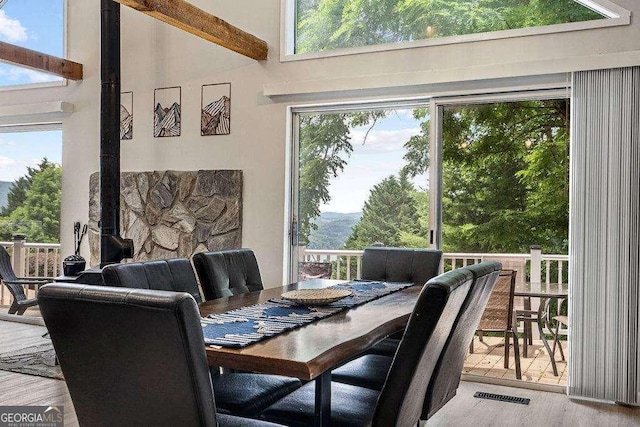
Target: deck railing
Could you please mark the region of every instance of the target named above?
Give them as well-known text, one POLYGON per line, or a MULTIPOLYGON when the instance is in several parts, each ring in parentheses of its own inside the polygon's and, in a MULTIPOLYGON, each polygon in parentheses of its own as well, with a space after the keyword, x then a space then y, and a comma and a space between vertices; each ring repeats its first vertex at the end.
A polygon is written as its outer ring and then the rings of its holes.
MULTIPOLYGON (((448 271, 452 269, 474 264, 489 260, 499 260, 508 268, 518 268, 520 275, 519 280, 525 282, 538 283, 542 285, 559 283, 566 284, 568 280, 568 255, 556 254, 543 254, 539 247, 533 246, 530 253, 516 254, 463 253, 443 253, 443 271, 448 271)), ((356 250, 304 249, 301 253, 301 261, 310 262, 332 262, 333 268, 332 278, 349 280, 360 279, 363 250, 356 250)))
MULTIPOLYGON (((9 242, 0 242, 0 244, 8 251, 11 256, 11 262, 16 276, 21 277, 51 277, 52 279, 60 275, 61 262, 60 255, 60 244, 50 243, 27 243, 25 239, 20 236, 9 242)), ((0 286, 0 306, 7 306, 11 304, 12 297, 8 290, 5 286, 0 286)), ((26 285, 25 292, 29 298, 37 296, 37 289, 32 289, 26 285)))

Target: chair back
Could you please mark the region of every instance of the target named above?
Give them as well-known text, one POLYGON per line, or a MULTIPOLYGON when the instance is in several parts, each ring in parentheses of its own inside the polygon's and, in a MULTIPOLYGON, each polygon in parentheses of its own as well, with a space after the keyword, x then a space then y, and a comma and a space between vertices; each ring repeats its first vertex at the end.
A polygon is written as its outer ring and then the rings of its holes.
POLYGON ((437 276, 443 251, 428 249, 413 249, 378 247, 371 247, 364 250, 362 261, 361 279, 393 282, 411 282, 423 284, 432 278, 437 276))
POLYGON ((195 300, 187 293, 69 284, 50 284, 42 287, 39 295, 40 309, 51 337, 80 425, 95 426, 134 425, 216 425, 215 405, 198 310, 195 300))
POLYGON ((26 300, 27 298, 25 294, 23 285, 16 283, 7 283, 9 282, 18 280, 11 263, 11 258, 4 246, 0 245, 0 277, 9 290, 16 302, 26 300))
POLYGON ((103 283, 107 286, 171 291, 178 292, 186 292, 192 295, 197 302, 202 302, 197 281, 189 259, 185 258, 170 259, 107 265, 102 271, 103 283))
POLYGON ((461 268, 473 274, 473 283, 450 335, 435 369, 432 379, 428 386, 422 411, 421 420, 427 420, 456 395, 460 380, 469 343, 472 339, 484 308, 490 295, 497 277, 500 272, 501 264, 496 262, 484 262, 479 264, 461 268))
POLYGON ((11 258, 4 246, 0 245, 0 279, 3 279, 5 281, 14 281, 18 279, 13 269, 11 262, 11 258))
POLYGON ((470 271, 454 270, 433 278, 423 287, 410 318, 388 374, 376 406, 373 421, 373 426, 414 425, 419 421, 426 391, 437 363, 448 337, 471 288, 473 277, 470 271))
POLYGON ((236 250, 228 250, 198 253, 193 256, 193 262, 202 287, 205 299, 208 300, 261 290, 263 289, 262 279, 254 252, 249 249, 238 249, 236 250))
POLYGON ((476 329, 488 331, 503 331, 511 329, 513 322, 513 316, 514 294, 516 282, 516 271, 512 270, 502 270, 496 280, 495 284, 487 302, 486 306, 476 329))

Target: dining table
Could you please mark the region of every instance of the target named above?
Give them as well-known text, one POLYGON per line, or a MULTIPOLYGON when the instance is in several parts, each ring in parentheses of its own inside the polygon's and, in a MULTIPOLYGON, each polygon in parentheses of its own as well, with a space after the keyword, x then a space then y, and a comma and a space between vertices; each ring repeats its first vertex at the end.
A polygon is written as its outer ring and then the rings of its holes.
MULTIPOLYGON (((539 299, 539 304, 537 309, 531 311, 530 301, 527 301, 527 306, 524 311, 524 315, 533 315, 538 327, 538 331, 543 344, 551 360, 552 368, 555 376, 559 376, 554 358, 554 354, 546 338, 544 330, 545 327, 555 337, 555 333, 552 327, 551 322, 550 303, 554 300, 558 302, 557 307, 561 306, 562 302, 568 300, 569 295, 567 283, 523 283, 516 286, 513 296, 525 297, 526 299, 535 298, 539 299)), ((528 337, 524 336, 523 357, 527 358, 527 341, 528 337)))
MULTIPOLYGON (((331 409, 331 373, 332 369, 356 357, 387 336, 404 328, 417 300, 422 286, 412 286, 368 302, 241 348, 235 348, 207 345, 206 350, 209 365, 254 372, 294 377, 304 381, 315 380, 315 422, 317 426, 329 425, 331 409)), ((200 304, 200 313, 203 317, 265 302, 271 299, 279 299, 282 293, 293 290, 326 288, 347 281, 324 279, 313 279, 288 285, 206 301, 200 304)))

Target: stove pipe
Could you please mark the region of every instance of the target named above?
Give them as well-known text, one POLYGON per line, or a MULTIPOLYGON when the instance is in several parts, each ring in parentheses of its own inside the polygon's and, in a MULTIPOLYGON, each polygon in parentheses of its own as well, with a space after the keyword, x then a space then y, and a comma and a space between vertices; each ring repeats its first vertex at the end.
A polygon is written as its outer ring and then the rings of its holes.
POLYGON ((133 245, 131 239, 122 239, 119 235, 120 189, 120 94, 121 90, 120 77, 121 70, 120 53, 120 5, 112 0, 101 0, 101 92, 100 115, 100 204, 101 208, 100 219, 100 267, 113 263, 119 262, 125 257, 132 257, 133 245))

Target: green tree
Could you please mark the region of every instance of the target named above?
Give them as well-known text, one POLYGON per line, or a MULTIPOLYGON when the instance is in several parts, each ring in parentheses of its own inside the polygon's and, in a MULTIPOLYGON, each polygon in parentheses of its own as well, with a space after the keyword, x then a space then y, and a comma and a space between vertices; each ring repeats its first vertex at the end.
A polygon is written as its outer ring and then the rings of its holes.
POLYGON ((26 193, 31 185, 33 178, 37 173, 46 169, 55 167, 57 166, 45 157, 36 167, 27 167, 27 174, 21 177, 14 183, 10 189, 7 197, 8 203, 6 207, 2 211, 0 215, 7 216, 17 208, 23 205, 26 198, 26 193))
POLYGON ((427 38, 460 35, 599 19, 603 16, 572 0, 298 0, 298 21, 296 39, 296 52, 300 53, 350 47, 418 40, 427 38))
POLYGON ((418 204, 414 195, 416 191, 413 185, 409 180, 406 173, 401 173, 399 177, 389 176, 371 189, 369 197, 364 206, 362 218, 354 227, 351 235, 345 244, 345 248, 360 249, 380 242, 385 246, 411 246, 419 241, 421 231, 417 206, 418 204))
POLYGON ((42 242, 59 242, 60 229, 60 211, 62 187, 61 182, 62 170, 60 166, 46 162, 47 166, 36 171, 29 170, 30 185, 26 191, 24 202, 10 213, 1 229, 1 233, 4 239, 13 234, 25 234, 29 241, 42 242))
POLYGON ((327 203, 330 199, 328 188, 330 179, 337 176, 344 168, 353 149, 351 142, 350 128, 369 125, 374 126, 376 122, 387 114, 384 110, 368 112, 328 114, 300 115, 300 122, 299 145, 300 149, 299 158, 299 238, 302 245, 308 243, 310 231, 317 229, 317 225, 312 221, 320 215, 320 203, 327 203))

